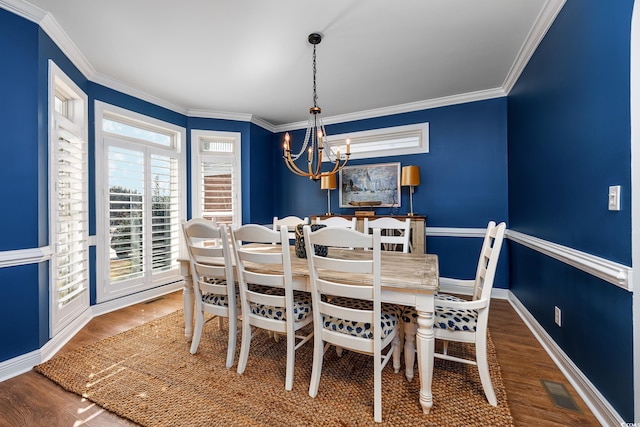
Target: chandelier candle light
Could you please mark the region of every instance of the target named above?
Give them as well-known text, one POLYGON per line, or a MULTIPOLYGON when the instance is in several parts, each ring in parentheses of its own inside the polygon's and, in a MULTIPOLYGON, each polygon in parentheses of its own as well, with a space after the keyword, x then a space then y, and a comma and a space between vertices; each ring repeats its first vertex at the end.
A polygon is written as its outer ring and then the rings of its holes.
POLYGON ((309 111, 309 117, 305 137, 301 150, 295 155, 291 155, 291 142, 289 133, 287 132, 284 137, 283 149, 284 153, 283 157, 288 168, 295 174, 301 176, 308 177, 312 180, 316 181, 328 176, 333 176, 335 181, 335 174, 339 172, 348 162, 350 154, 350 142, 348 137, 346 141, 346 155, 342 160, 339 147, 334 155, 328 143, 327 137, 321 116, 321 109, 317 104, 316 79, 316 45, 320 43, 322 39, 322 35, 317 33, 313 33, 308 36, 309 43, 313 45, 313 106, 309 111), (323 152, 334 165, 332 169, 325 172, 321 171, 323 152), (307 150, 307 171, 298 167, 295 162, 307 150))

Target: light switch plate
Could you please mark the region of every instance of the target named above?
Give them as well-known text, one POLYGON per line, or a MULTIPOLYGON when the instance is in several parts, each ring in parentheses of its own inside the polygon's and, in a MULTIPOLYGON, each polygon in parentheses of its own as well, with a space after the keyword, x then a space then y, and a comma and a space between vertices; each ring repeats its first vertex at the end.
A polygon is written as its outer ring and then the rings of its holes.
POLYGON ((619 185, 609 187, 608 204, 608 209, 611 211, 620 211, 620 194, 621 188, 622 187, 619 185))

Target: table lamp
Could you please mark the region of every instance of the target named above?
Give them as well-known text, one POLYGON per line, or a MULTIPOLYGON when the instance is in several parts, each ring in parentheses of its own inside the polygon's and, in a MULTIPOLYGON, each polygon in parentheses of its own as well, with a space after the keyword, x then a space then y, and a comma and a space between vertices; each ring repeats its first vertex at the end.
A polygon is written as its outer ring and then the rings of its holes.
POLYGON ((327 190, 327 197, 328 207, 326 215, 328 216, 332 215, 330 207, 330 191, 337 188, 336 181, 336 177, 334 173, 329 175, 323 176, 321 178, 321 189, 327 190))
POLYGON ((407 216, 414 216, 413 207, 413 199, 414 187, 420 185, 420 171, 419 166, 409 165, 411 166, 405 166, 402 168, 401 179, 401 186, 410 186, 410 211, 407 216))

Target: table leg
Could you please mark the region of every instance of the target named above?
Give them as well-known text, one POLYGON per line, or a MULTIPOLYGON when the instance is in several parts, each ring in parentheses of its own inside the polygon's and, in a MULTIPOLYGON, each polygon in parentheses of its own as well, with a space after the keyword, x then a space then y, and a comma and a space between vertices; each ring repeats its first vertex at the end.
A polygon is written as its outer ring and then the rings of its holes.
POLYGON ((403 324, 404 330, 404 346, 405 368, 405 376, 410 383, 414 377, 414 365, 416 353, 416 349, 415 340, 416 335, 417 325, 411 322, 408 322, 403 324))
POLYGON ((192 338, 193 332, 193 325, 194 305, 195 301, 194 294, 192 277, 190 273, 189 261, 181 261, 181 273, 184 277, 183 300, 183 309, 185 325, 185 336, 189 342, 192 338))
POLYGON ((433 331, 434 319, 434 295, 428 295, 427 298, 421 298, 417 307, 418 317, 417 321, 418 325, 416 338, 418 361, 418 365, 420 380, 420 403, 425 414, 428 414, 433 405, 432 386, 434 359, 435 339, 433 331))

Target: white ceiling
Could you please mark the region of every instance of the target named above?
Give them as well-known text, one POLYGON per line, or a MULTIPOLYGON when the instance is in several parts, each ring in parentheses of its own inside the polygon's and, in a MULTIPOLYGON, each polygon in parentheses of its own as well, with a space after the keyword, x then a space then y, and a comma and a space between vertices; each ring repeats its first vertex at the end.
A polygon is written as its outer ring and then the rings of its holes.
POLYGON ((0 0, 0 6, 20 10, 23 15, 39 23, 91 80, 190 115, 210 117, 246 117, 275 129, 291 127, 306 119, 312 103, 312 46, 306 39, 311 32, 322 32, 323 40, 317 47, 317 82, 318 102, 327 123, 334 119, 357 118, 506 95, 565 0, 336 0, 275 0, 271 1, 243 0, 28 0, 0 0))

